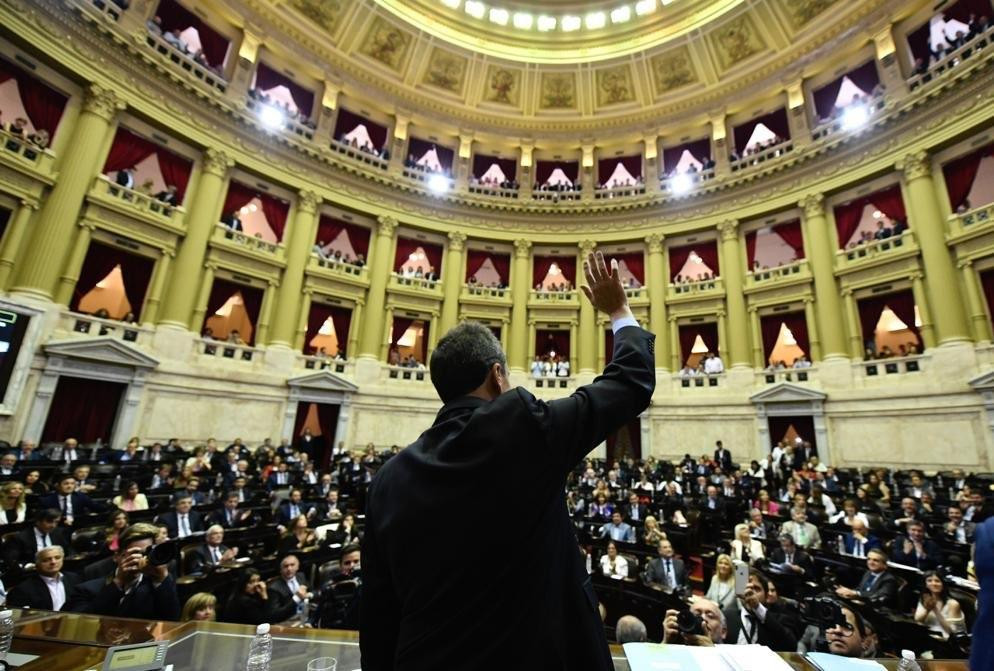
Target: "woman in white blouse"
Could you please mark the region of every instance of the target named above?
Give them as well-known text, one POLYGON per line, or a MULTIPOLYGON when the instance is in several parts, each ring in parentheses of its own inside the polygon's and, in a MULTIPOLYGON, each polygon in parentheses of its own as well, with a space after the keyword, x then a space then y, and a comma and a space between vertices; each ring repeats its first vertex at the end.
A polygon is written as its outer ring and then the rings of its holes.
POLYGON ((743 523, 735 525, 734 530, 735 539, 731 541, 731 556, 735 559, 747 562, 751 564, 765 556, 763 543, 751 537, 749 525, 743 523))
POLYGON ((716 573, 712 576, 709 588, 705 596, 719 605, 722 610, 738 607, 735 591, 735 583, 732 559, 726 554, 720 554, 716 561, 716 573))
POLYGON ((610 542, 607 547, 607 553, 600 557, 601 569, 604 576, 615 578, 628 578, 628 563, 626 559, 618 554, 617 549, 614 543, 610 542))
POLYGON ((936 571, 930 571, 925 574, 925 587, 919 600, 914 616, 915 621, 927 627, 933 634, 945 639, 955 634, 961 634, 966 632, 964 615, 961 607, 957 600, 949 596, 947 587, 941 576, 936 571))
POLYGON ((22 483, 15 481, 9 481, 4 483, 0 492, 0 525, 16 524, 25 521, 27 508, 26 501, 26 490, 22 483))

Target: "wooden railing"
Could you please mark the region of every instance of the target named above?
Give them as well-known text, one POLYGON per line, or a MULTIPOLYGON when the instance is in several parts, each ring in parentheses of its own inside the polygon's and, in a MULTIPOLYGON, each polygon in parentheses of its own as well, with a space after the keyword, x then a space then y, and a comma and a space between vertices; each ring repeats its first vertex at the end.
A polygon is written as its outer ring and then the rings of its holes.
POLYGON ((782 142, 731 162, 730 167, 733 172, 755 166, 767 161, 780 157, 793 150, 793 141, 788 139, 782 142))
POLYGON ((217 72, 194 61, 191 55, 183 52, 168 42, 162 36, 150 32, 146 32, 146 45, 159 55, 173 67, 182 71, 191 78, 222 93, 226 92, 228 84, 227 80, 217 72))
POLYGON ((214 241, 227 241, 246 248, 276 255, 281 251, 282 247, 280 243, 269 242, 259 237, 248 235, 241 231, 237 231, 233 230, 223 223, 218 223, 215 228, 214 235, 214 241))
POLYGON ((472 284, 464 284, 463 291, 464 296, 471 297, 486 298, 503 299, 510 296, 510 289, 506 288, 488 287, 472 284))
POLYGON ((909 89, 913 91, 919 87, 940 79, 965 61, 971 58, 980 59, 982 54, 988 54, 994 42, 994 24, 990 24, 985 32, 981 33, 954 51, 946 52, 941 59, 929 65, 925 72, 918 74, 913 74, 908 79, 909 89))
POLYGON ((316 252, 312 252, 311 260, 314 265, 331 271, 338 274, 360 278, 365 278, 368 273, 366 265, 360 266, 334 259, 321 257, 316 252))
POLYGON ((747 273, 747 280, 754 284, 758 284, 776 280, 784 279, 800 275, 806 273, 808 267, 806 259, 797 259, 787 264, 779 266, 775 268, 765 268, 753 270, 747 273))
POLYGON ((519 196, 519 189, 514 189, 476 183, 471 182, 467 187, 469 192, 475 194, 500 198, 511 199, 517 199, 519 196))
POLYGON ((720 277, 715 278, 681 283, 670 283, 668 286, 668 294, 672 297, 682 296, 712 292, 724 292, 723 283, 720 277))
POLYGON ((554 303, 576 301, 576 291, 572 289, 562 291, 557 291, 535 290, 531 290, 531 298, 536 301, 540 301, 554 303))

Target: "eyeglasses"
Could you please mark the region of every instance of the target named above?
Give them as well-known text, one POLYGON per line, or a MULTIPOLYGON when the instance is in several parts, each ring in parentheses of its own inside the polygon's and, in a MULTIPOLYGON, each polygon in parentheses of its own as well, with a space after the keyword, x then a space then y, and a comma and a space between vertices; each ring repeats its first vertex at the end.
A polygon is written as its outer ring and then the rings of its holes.
POLYGON ((830 631, 835 632, 846 638, 851 637, 855 632, 855 627, 847 622, 842 623, 837 623, 825 631, 827 633, 830 631))

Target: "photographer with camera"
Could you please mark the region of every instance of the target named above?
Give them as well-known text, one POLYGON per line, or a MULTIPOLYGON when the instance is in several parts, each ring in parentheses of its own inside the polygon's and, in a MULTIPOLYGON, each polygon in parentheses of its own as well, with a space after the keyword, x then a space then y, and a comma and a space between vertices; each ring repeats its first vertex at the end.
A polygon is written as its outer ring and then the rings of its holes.
POLYGON ((727 624, 725 615, 716 603, 705 598, 695 597, 690 602, 689 609, 680 611, 673 609, 667 610, 663 623, 664 635, 664 643, 671 643, 705 647, 723 643, 727 634, 727 624))
POLYGON ((113 576, 96 595, 85 611, 100 615, 155 620, 178 620, 181 610, 176 585, 168 570, 168 566, 176 554, 176 547, 173 543, 153 544, 159 530, 156 526, 145 523, 137 523, 128 527, 119 537, 119 548, 115 556, 116 569, 113 576))
POLYGON ((871 624, 852 606, 829 596, 818 596, 806 601, 805 610, 810 619, 816 622, 816 626, 810 626, 801 643, 800 650, 826 652, 836 655, 854 658, 874 658, 878 656, 878 638, 871 624))
POLYGON ((358 619, 362 590, 361 561, 360 545, 351 543, 343 548, 339 567, 333 570, 322 589, 322 599, 319 606, 318 623, 323 628, 346 629, 358 629, 358 619))
POLYGON ((727 633, 725 642, 732 644, 757 644, 764 645, 776 651, 795 652, 797 645, 797 639, 784 618, 767 607, 766 577, 751 569, 747 584, 742 594, 738 595, 742 607, 738 610, 729 609, 725 614, 727 619, 727 633))

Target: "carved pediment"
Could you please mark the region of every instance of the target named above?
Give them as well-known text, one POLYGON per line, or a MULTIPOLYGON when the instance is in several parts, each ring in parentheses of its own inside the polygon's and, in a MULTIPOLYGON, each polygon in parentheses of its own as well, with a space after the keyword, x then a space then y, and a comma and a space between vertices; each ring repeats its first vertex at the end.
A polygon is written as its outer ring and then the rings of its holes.
POLYGON ((63 340, 50 342, 43 346, 48 357, 59 357, 78 360, 85 360, 134 368, 152 369, 158 366, 159 361, 141 351, 137 348, 120 340, 108 337, 102 337, 84 340, 63 340))
POLYGON ((787 382, 782 382, 750 396, 750 401, 755 404, 782 403, 809 403, 813 401, 823 401, 828 398, 825 393, 787 382))
POLYGON ((318 391, 336 392, 349 393, 358 391, 358 386, 351 382, 327 370, 288 379, 287 385, 298 390, 311 392, 318 391))
POLYGON ((977 376, 969 380, 968 384, 976 391, 980 393, 989 392, 994 392, 994 370, 977 376))

